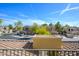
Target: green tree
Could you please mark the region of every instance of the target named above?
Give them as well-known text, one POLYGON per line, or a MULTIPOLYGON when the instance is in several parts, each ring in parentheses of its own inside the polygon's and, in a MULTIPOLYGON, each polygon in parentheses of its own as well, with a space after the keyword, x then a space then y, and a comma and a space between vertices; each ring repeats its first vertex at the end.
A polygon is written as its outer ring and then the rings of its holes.
MULTIPOLYGON (((0 19, 0 25, 1 27, 3 23, 3 19, 0 19)), ((0 35, 2 31, 0 28, 0 35)))
POLYGON ((0 25, 4 24, 3 23, 3 19, 0 19, 0 25))
POLYGON ((67 24, 63 27, 65 28, 69 28, 71 27, 67 24))
POLYGON ((17 29, 18 31, 22 31, 23 29, 23 27, 22 26, 18 26, 17 29))
POLYGON ((50 22, 49 26, 53 26, 52 22, 51 24, 50 22))
POLYGON ((52 31, 53 27, 53 24, 51 22, 49 25, 49 31, 52 31))
POLYGON ((61 33, 62 29, 62 27, 60 23, 61 22, 57 22, 55 25, 55 28, 57 32, 61 33))
POLYGON ((37 29, 36 33, 42 35, 50 35, 50 33, 47 29, 46 26, 41 26, 37 29))
POLYGON ((64 26, 63 27, 63 33, 67 34, 66 33, 66 31, 71 27, 67 24, 64 26))
POLYGON ((33 24, 30 28, 30 30, 34 33, 42 35, 47 34, 45 35, 50 34, 48 30, 47 29, 47 25, 43 24, 39 26, 38 25, 37 23, 33 23, 33 24))
POLYGON ((40 25, 43 26, 47 27, 48 26, 45 22, 45 24, 40 25))
POLYGON ((13 26, 10 24, 8 25, 9 29, 13 29, 13 26))
POLYGON ((15 21, 15 26, 16 30, 21 31, 23 30, 23 25, 21 21, 17 21, 16 23, 15 21))
POLYGON ((28 29, 30 30, 34 33, 36 33, 36 32, 39 27, 37 23, 33 23, 33 25, 28 29))
POLYGON ((47 31, 48 29, 48 24, 47 25, 46 23, 41 25, 42 27, 46 27, 47 31))
POLYGON ((23 23, 21 21, 17 21, 16 23, 15 21, 15 26, 23 26, 23 23))
POLYGON ((71 27, 67 24, 64 26, 63 27, 63 31, 65 31, 71 27))
POLYGON ((54 26, 51 22, 48 27, 49 32, 52 34, 53 34, 53 31, 51 30, 54 30, 54 26))

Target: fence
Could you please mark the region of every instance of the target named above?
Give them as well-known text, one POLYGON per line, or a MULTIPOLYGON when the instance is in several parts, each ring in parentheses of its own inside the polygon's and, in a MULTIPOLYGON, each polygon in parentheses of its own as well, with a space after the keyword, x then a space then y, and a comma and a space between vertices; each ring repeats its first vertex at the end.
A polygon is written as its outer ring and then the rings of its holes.
POLYGON ((64 50, 58 49, 0 49, 0 56, 79 56, 79 50, 66 50, 62 49, 64 50))

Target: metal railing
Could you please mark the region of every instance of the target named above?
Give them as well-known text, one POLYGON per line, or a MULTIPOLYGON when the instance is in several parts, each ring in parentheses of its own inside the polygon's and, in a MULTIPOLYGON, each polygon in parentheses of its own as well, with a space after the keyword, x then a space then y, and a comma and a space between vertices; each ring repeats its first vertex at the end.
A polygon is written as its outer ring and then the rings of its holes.
POLYGON ((0 56, 79 56, 79 50, 71 50, 57 49, 0 49, 0 56))

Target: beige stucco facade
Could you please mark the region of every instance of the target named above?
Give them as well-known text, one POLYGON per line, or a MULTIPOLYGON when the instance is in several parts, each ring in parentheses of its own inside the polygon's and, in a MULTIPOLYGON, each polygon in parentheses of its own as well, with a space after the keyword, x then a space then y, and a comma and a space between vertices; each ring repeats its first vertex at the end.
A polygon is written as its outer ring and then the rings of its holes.
POLYGON ((52 36, 42 35, 40 36, 35 36, 33 39, 33 48, 36 49, 60 49, 62 44, 61 38, 56 36, 50 35, 52 36))

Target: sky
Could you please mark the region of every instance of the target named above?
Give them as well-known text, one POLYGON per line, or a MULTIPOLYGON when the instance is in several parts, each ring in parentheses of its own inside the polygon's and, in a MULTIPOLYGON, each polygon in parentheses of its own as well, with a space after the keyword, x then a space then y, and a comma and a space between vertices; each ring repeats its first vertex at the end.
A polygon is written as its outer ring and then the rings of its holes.
POLYGON ((19 20, 22 21, 23 25, 32 25, 34 23, 38 23, 40 25, 41 24, 48 23, 46 24, 53 23, 54 24, 59 21, 62 25, 68 24, 72 26, 79 26, 79 4, 77 3, 0 3, 0 19, 3 19, 4 21, 3 25, 6 25, 13 24, 19 20))

